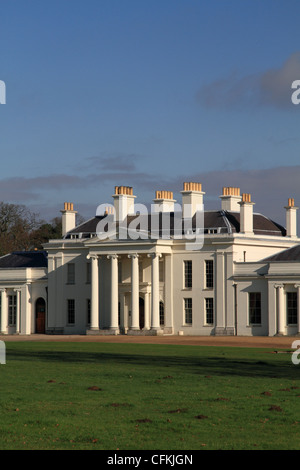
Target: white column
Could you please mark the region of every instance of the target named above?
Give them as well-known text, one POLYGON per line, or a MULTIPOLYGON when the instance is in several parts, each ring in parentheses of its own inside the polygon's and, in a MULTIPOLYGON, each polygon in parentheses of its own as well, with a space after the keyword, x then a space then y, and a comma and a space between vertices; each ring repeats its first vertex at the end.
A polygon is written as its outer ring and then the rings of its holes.
MULTIPOLYGON (((25 302, 23 302, 23 305, 25 305, 25 324, 24 333, 28 335, 31 334, 32 329, 31 320, 32 317, 31 312, 31 283, 27 283, 24 288, 23 290, 25 299, 25 302)), ((47 328, 47 310, 46 308, 45 317, 45 328, 47 328)))
POLYGON ((174 331, 173 305, 173 297, 174 299, 173 290, 174 281, 173 276, 173 255, 164 255, 165 265, 164 288, 165 304, 164 302, 165 316, 165 321, 164 330, 169 333, 173 333, 174 331))
POLYGON ((216 312, 215 335, 223 335, 225 331, 225 294, 224 290, 225 282, 225 269, 224 252, 216 252, 216 270, 215 268, 216 277, 215 275, 216 281, 215 291, 216 305, 216 312))
POLYGON ((127 256, 132 259, 131 274, 131 329, 140 330, 139 319, 139 273, 138 254, 132 254, 127 256))
POLYGON ((150 293, 148 292, 146 292, 144 296, 144 330, 150 330, 150 314, 149 303, 149 299, 150 293))
POLYGON ((160 330, 159 307, 159 259, 161 255, 157 253, 147 255, 152 258, 151 281, 151 329, 156 330, 160 330))
POLYGON ((284 335, 285 329, 285 324, 284 320, 285 316, 284 299, 284 289, 283 285, 277 285, 278 295, 278 325, 277 334, 282 335, 284 335))
POLYGON ((3 334, 7 334, 8 320, 8 312, 7 295, 5 287, 4 289, 1 289, 1 333, 3 334))
POLYGON ((91 317, 90 330, 99 330, 99 274, 98 259, 97 255, 88 255, 87 258, 91 260, 91 317))
POLYGON ((125 329, 127 325, 125 319, 125 294, 126 293, 122 292, 119 294, 120 298, 120 327, 122 331, 125 331, 125 329))
POLYGON ((111 254, 113 255, 108 255, 107 258, 111 260, 111 300, 110 329, 114 330, 118 330, 119 326, 118 325, 118 256, 115 254, 111 254))
POLYGON ((21 294, 20 289, 15 289, 16 295, 16 333, 19 334, 20 334, 21 320, 21 301, 20 303, 21 298, 21 294))
POLYGON ((300 334, 300 285, 295 285, 295 288, 297 288, 297 334, 300 334))

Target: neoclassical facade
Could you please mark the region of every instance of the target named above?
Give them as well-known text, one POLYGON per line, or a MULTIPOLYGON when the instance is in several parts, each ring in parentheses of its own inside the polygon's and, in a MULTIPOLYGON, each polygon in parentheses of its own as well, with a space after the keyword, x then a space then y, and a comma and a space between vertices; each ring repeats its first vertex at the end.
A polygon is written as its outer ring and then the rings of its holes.
POLYGON ((136 202, 132 187, 116 186, 111 204, 99 205, 95 217, 76 227, 76 212, 72 204, 66 202, 62 214, 63 233, 61 240, 49 240, 43 253, 32 251, 26 266, 20 266, 21 259, 14 254, 0 258, 1 334, 31 334, 43 332, 47 334, 132 335, 295 335, 300 332, 300 241, 297 237, 296 210, 293 199, 289 199, 286 208, 286 228, 253 210, 254 205, 249 194, 240 194, 240 188, 223 188, 219 209, 212 211, 204 211, 204 194, 201 183, 184 183, 179 206, 170 191, 156 191, 150 212, 136 202))

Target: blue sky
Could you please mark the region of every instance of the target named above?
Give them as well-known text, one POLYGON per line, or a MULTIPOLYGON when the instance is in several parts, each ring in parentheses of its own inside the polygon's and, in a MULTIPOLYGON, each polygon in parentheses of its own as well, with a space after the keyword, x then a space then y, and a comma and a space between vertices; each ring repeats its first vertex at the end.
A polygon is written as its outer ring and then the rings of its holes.
POLYGON ((300 107, 291 104, 291 82, 300 78, 300 45, 299 22, 300 4, 298 0, 229 0, 58 0, 1 0, 0 57, 0 79, 6 82, 6 105, 0 105, 0 153, 1 157, 0 200, 26 205, 47 220, 59 214, 65 200, 72 202, 83 217, 93 216, 99 203, 112 202, 111 196, 115 185, 131 185, 139 203, 151 202, 157 189, 172 190, 179 203, 183 181, 197 181, 202 182, 207 209, 219 208, 222 186, 239 186, 242 192, 251 192, 256 212, 262 212, 284 224, 287 199, 294 196, 296 204, 300 205, 300 166, 299 151, 300 107))

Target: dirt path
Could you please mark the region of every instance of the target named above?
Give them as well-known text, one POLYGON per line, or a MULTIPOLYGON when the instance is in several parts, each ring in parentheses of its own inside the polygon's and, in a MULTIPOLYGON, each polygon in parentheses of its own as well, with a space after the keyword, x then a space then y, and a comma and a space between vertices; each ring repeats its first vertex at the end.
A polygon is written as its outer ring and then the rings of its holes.
POLYGON ((291 349, 293 341, 298 340, 300 346, 300 337, 240 337, 222 337, 210 336, 206 337, 202 336, 130 336, 122 335, 118 336, 72 335, 35 335, 0 335, 0 340, 7 342, 25 341, 38 342, 90 342, 113 343, 151 344, 189 345, 205 346, 236 347, 274 348, 275 349, 291 349))

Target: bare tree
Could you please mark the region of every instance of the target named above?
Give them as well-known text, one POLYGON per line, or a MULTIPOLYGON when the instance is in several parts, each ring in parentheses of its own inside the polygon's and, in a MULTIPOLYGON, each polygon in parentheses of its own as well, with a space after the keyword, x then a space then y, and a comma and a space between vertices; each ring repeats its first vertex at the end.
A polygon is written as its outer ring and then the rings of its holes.
POLYGON ((0 202, 0 255, 2 255, 14 251, 29 250, 32 246, 32 236, 34 232, 40 225, 40 221, 37 215, 28 210, 25 206, 0 202))

